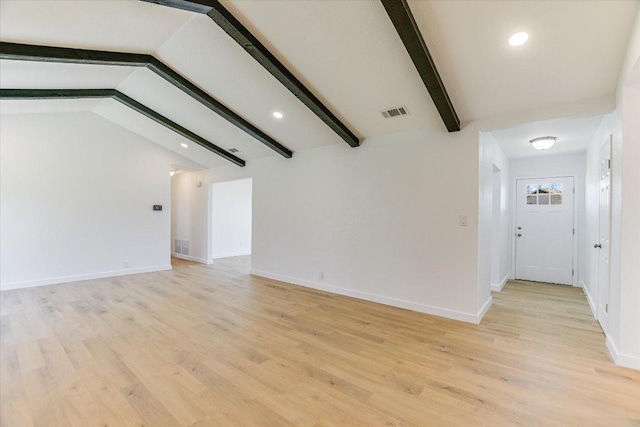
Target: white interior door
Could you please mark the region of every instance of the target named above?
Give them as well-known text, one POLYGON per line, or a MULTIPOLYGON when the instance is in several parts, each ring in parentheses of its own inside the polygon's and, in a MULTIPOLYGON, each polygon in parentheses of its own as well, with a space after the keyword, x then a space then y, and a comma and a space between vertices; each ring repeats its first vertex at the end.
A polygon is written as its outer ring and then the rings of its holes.
POLYGON ((573 285, 574 223, 574 177, 557 177, 555 178, 521 179, 516 181, 516 264, 515 275, 516 279, 569 285, 573 285))
POLYGON ((610 196, 611 174, 611 146, 609 141, 602 147, 600 155, 600 184, 599 229, 599 240, 593 247, 599 251, 598 272, 598 320, 606 334, 608 326, 608 312, 610 269, 610 196))

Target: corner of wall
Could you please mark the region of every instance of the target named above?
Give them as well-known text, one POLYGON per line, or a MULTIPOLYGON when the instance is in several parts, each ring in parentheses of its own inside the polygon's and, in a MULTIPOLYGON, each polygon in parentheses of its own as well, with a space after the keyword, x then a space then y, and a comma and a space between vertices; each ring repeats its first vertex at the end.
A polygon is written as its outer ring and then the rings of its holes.
POLYGON ((492 283, 491 286, 491 290, 494 292, 501 292, 504 287, 509 280, 510 279, 510 275, 508 272, 503 278, 500 283, 496 284, 492 283))
POLYGON ((606 345, 612 359, 616 365, 633 369, 640 370, 640 357, 624 354, 619 351, 615 343, 609 335, 606 340, 606 345))

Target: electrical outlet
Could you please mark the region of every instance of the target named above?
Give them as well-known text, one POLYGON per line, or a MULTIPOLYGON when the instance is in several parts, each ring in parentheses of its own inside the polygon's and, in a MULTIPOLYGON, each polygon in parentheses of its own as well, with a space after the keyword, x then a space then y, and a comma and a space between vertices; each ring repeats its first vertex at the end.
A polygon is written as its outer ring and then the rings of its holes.
POLYGON ((460 215, 459 218, 459 226, 468 226, 468 219, 467 215, 460 215))
POLYGON ((319 272, 319 275, 318 276, 320 280, 323 280, 324 278, 324 272, 319 272))
POLYGON ((122 265, 124 269, 128 269, 130 265, 128 260, 126 260, 122 262, 122 265))

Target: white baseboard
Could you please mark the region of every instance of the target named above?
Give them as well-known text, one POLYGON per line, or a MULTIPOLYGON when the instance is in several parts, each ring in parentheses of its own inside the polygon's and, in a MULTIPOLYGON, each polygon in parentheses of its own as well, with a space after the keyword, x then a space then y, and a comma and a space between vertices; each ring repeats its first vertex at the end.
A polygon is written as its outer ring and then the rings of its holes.
POLYGON ((491 297, 477 314, 468 313, 437 307, 412 302, 376 294, 309 281, 253 269, 249 272, 255 276, 297 285, 305 287, 360 299, 406 309, 437 316, 470 323, 478 324, 492 303, 491 297))
POLYGON ((192 261, 204 264, 211 264, 212 262, 211 260, 207 260, 202 258, 195 257, 187 255, 180 254, 174 253, 172 252, 171 256, 177 258, 185 260, 192 261))
POLYGON ((231 257, 240 256, 251 255, 251 252, 241 251, 237 252, 233 252, 218 254, 214 254, 212 258, 214 259, 218 259, 231 257))
POLYGON ((478 320, 477 319, 477 323, 475 322, 473 323, 479 324, 482 319, 491 306, 492 304, 492 297, 490 296, 483 306, 481 308, 476 316, 478 320))
POLYGON ((640 357, 635 356, 627 355, 620 353, 615 344, 608 336, 606 340, 607 347, 612 358, 615 364, 621 366, 633 369, 640 370, 640 357))
POLYGON ((500 283, 501 284, 491 284, 491 290, 497 292, 501 292, 501 291, 509 280, 510 276, 510 274, 508 274, 504 276, 504 277, 500 283))
POLYGON ((578 286, 582 288, 587 300, 593 315, 596 320, 597 318, 597 309, 595 304, 590 294, 586 285, 583 281, 578 281, 578 286))
POLYGON ((96 279, 120 276, 169 270, 173 269, 171 265, 164 265, 162 266, 158 266, 129 269, 116 270, 112 271, 77 275, 29 281, 7 283, 0 285, 0 291, 9 290, 51 285, 63 283, 82 281, 96 279))

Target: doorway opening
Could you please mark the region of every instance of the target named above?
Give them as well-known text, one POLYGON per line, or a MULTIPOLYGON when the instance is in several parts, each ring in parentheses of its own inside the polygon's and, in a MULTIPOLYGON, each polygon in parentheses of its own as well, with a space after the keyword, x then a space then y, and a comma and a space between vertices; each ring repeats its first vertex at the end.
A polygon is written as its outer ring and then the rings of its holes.
POLYGON ((611 132, 612 113, 604 113, 527 123, 480 133, 480 166, 479 271, 481 296, 489 295, 489 291, 501 291, 506 281, 517 279, 578 286, 583 289, 594 313, 596 314, 598 290, 598 260, 596 256, 600 249, 594 249, 594 243, 599 242, 598 228, 600 180, 598 172, 600 164, 600 147, 611 132), (547 136, 556 143, 546 147, 532 144, 547 136))
POLYGON ((216 259, 251 255, 252 249, 252 178, 216 183, 211 184, 210 189, 209 223, 210 227, 210 259, 216 259))

